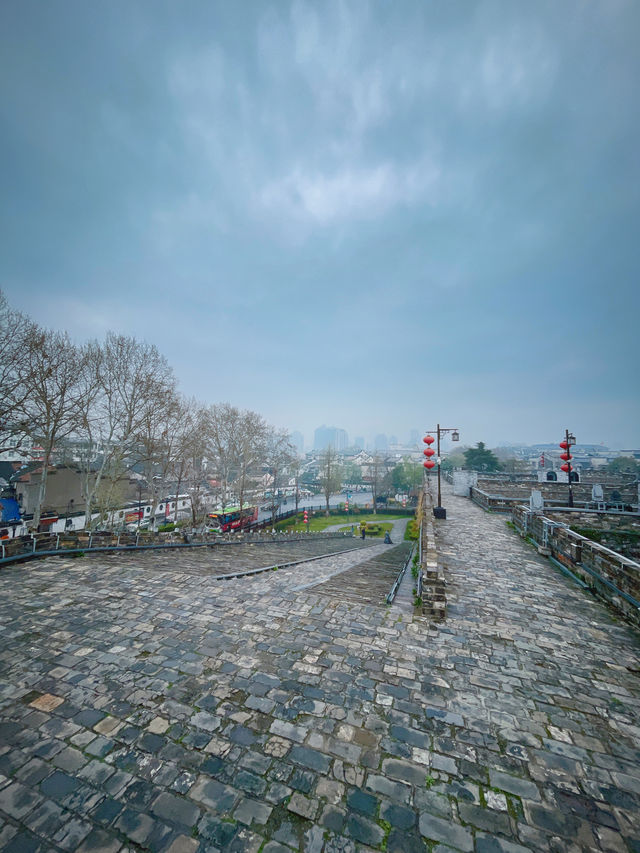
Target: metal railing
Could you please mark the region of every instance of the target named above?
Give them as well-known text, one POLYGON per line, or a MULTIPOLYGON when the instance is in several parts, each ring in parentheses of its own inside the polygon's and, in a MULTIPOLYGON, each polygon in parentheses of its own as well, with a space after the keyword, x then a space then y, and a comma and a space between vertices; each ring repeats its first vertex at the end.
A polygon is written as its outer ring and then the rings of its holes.
POLYGON ((411 550, 409 555, 393 584, 391 589, 386 599, 386 604, 391 604, 395 598, 401 583, 415 551, 415 545, 411 550))
POLYGON ((640 564, 570 529, 569 525, 547 518, 543 514, 533 512, 525 505, 515 506, 512 515, 513 523, 522 536, 540 547, 553 563, 582 586, 586 586, 605 601, 634 622, 640 625, 640 564))
POLYGON ((118 533, 56 534, 37 534, 0 542, 0 566, 42 557, 104 552, 132 551, 225 546, 249 543, 260 545, 282 542, 308 541, 314 539, 335 539, 353 536, 350 531, 308 533, 282 532, 273 534, 256 531, 222 535, 159 533, 140 532, 135 534, 118 533))

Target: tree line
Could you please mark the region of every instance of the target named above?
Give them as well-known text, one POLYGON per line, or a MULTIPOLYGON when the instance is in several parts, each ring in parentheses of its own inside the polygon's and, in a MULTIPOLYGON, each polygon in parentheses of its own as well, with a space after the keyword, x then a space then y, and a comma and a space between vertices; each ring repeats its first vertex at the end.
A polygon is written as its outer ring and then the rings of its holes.
POLYGON ((23 313, 12 309, 0 290, 0 452, 33 444, 42 446, 42 473, 31 528, 38 529, 45 497, 49 470, 56 446, 72 440, 79 458, 87 527, 91 527, 99 494, 106 506, 115 504, 118 481, 134 468, 142 473, 147 486, 147 498, 152 504, 151 518, 167 489, 189 490, 195 519, 206 473, 215 473, 221 502, 225 507, 232 491, 242 507, 258 475, 270 472, 274 494, 288 471, 300 466, 286 431, 270 426, 260 414, 224 403, 208 405, 180 393, 172 367, 154 345, 110 331, 103 339, 74 344, 67 333, 44 328, 23 313))

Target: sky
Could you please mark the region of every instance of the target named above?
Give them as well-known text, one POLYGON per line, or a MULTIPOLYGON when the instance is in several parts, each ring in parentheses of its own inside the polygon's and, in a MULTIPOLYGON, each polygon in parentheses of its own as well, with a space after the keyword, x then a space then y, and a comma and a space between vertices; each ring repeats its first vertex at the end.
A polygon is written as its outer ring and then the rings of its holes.
POLYGON ((81 342, 113 330, 155 343, 173 365, 183 393, 256 410, 275 425, 301 431, 310 444, 315 427, 326 423, 346 429, 351 437, 455 425, 464 444, 556 441, 570 428, 581 442, 640 448, 640 382, 638 378, 640 138, 640 5, 634 0, 507 2, 412 0, 395 3, 325 0, 321 3, 116 0, 106 2, 7 0, 0 5, 0 286, 12 305, 81 342))

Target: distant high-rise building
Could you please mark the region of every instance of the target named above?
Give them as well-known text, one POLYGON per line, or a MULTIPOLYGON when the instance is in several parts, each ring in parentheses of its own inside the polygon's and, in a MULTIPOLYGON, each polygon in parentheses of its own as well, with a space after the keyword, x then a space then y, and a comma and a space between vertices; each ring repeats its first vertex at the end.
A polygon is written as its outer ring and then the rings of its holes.
POLYGON ((390 435, 389 438, 389 445, 393 446, 398 444, 398 439, 396 435, 390 435))
POLYGON ((336 451, 341 451, 345 450, 348 444, 348 433, 343 429, 323 425, 316 429, 314 435, 314 450, 323 450, 329 447, 333 447, 336 451))
POLYGON ((412 429, 409 434, 409 443, 412 447, 419 443, 420 435, 419 431, 416 429, 412 429))
POLYGON ((363 436, 357 436, 354 440, 354 447, 359 450, 363 450, 365 445, 365 441, 363 436))
POLYGON ((293 431, 290 436, 290 441, 292 445, 296 451, 299 455, 303 455, 304 451, 304 437, 302 433, 298 431, 293 431))
POLYGON ((384 451, 388 450, 388 440, 386 434, 376 434, 374 441, 374 449, 377 451, 384 451))

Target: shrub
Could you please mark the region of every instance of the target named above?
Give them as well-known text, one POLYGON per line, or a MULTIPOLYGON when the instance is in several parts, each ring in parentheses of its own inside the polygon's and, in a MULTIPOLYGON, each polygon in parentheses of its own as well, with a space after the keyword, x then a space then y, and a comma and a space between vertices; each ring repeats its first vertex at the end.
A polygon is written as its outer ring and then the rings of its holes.
POLYGON ((416 519, 410 519, 406 527, 404 539, 408 541, 417 541, 419 534, 419 526, 416 519))

